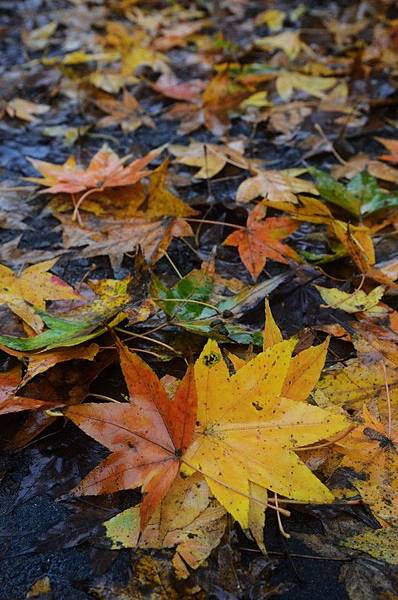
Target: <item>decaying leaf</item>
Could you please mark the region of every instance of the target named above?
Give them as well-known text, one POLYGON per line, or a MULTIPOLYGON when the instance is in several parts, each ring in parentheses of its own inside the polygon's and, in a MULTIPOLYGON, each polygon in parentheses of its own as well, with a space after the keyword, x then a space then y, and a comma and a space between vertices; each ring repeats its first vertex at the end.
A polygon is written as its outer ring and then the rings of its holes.
POLYGON ((37 399, 22 395, 19 395, 18 390, 22 383, 22 371, 20 365, 8 371, 4 372, 0 372, 0 415, 10 413, 43 408, 43 407, 50 408, 60 405, 63 401, 55 402, 49 401, 45 398, 41 399, 37 399))
POLYGON ((388 527, 375 530, 367 530, 363 533, 353 536, 343 540, 342 544, 347 547, 364 552, 379 560, 383 560, 394 565, 398 565, 398 530, 394 527, 388 527))
POLYGON ((377 518, 394 526, 398 526, 398 430, 395 422, 388 421, 386 425, 373 415, 365 405, 363 411, 362 422, 342 440, 336 442, 338 449, 344 456, 340 466, 349 467, 353 474, 353 484, 377 518))
POLYGON ((175 480, 160 507, 156 510, 145 529, 141 533, 140 524, 140 505, 128 509, 104 523, 108 537, 112 540, 112 548, 128 547, 155 548, 176 548, 176 553, 172 561, 178 577, 186 578, 189 574, 187 565, 194 570, 201 566, 214 547, 218 545, 225 530, 226 524, 226 512, 212 497, 205 479, 198 472, 188 478, 183 478, 180 474, 175 480))

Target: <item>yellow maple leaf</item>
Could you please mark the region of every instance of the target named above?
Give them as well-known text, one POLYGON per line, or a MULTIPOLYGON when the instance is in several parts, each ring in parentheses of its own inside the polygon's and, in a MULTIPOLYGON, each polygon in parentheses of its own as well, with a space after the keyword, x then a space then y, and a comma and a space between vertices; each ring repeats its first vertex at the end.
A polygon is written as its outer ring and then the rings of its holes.
POLYGON ((327 288, 315 285, 315 286, 328 308, 338 309, 349 313, 366 312, 373 315, 381 315, 386 313, 386 309, 378 305, 385 291, 383 286, 379 286, 375 288, 368 294, 359 288, 352 293, 348 293, 335 288, 327 288))
POLYGON ((382 416, 387 416, 387 406, 388 400, 386 386, 388 386, 392 415, 393 419, 397 419, 398 407, 398 371, 395 365, 388 360, 381 360, 380 352, 370 345, 363 340, 354 339, 354 345, 357 349, 358 356, 345 362, 344 366, 338 364, 328 369, 317 384, 314 394, 314 398, 318 405, 325 407, 342 407, 352 410, 361 410, 364 402, 382 416))
MULTIPOLYGON (((318 381, 325 363, 329 342, 329 337, 323 343, 316 346, 311 346, 303 350, 291 358, 289 366, 282 389, 282 395, 293 400, 303 401, 307 399, 318 381)), ((283 340, 282 334, 272 315, 268 300, 266 302, 266 319, 264 333, 264 351, 283 340)))
POLYGON ((276 87, 278 93, 283 100, 289 100, 293 94, 294 90, 299 90, 304 92, 311 96, 322 98, 324 97, 324 92, 334 86, 337 82, 336 78, 330 77, 323 77, 307 75, 297 72, 292 72, 286 71, 277 76, 276 87))
POLYGON ((257 40, 256 45, 265 50, 283 50, 290 60, 295 60, 302 51, 309 52, 310 50, 308 46, 300 38, 299 32, 293 31, 286 31, 281 33, 263 38, 257 40))
POLYGON ((262 352, 238 370, 234 375, 230 375, 216 341, 209 340, 195 365, 195 376, 198 398, 197 424, 193 441, 182 458, 183 468, 190 473, 197 471, 203 473, 212 492, 219 501, 245 529, 250 526, 250 506, 255 500, 252 484, 271 490, 286 497, 306 502, 326 503, 333 499, 333 495, 300 460, 294 451, 301 446, 310 444, 337 433, 349 426, 346 418, 307 404, 282 397, 281 395, 291 360, 291 353, 296 340, 283 341, 262 352))
POLYGON ((42 327, 42 320, 33 309, 44 310, 46 306, 46 300, 55 300, 78 299, 80 295, 72 289, 69 285, 48 271, 57 263, 57 259, 53 259, 42 262, 24 269, 20 275, 15 274, 12 270, 3 265, 0 265, 0 303, 8 305, 11 310, 21 318, 36 331, 40 331, 42 327))

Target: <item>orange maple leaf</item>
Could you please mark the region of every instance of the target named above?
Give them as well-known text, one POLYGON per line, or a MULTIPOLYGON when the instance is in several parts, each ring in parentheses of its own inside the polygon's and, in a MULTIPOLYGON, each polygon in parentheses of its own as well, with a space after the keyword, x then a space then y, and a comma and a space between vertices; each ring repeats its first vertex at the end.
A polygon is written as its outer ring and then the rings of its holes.
POLYGON ((109 188, 121 187, 134 184, 149 173, 144 168, 159 154, 160 149, 155 149, 124 167, 126 159, 122 159, 105 144, 92 158, 87 169, 78 166, 73 155, 62 165, 58 165, 34 159, 29 159, 32 164, 43 176, 42 178, 29 177, 27 180, 47 187, 39 193, 50 193, 54 194, 61 193, 77 194, 85 192, 76 200, 74 218, 77 216, 79 207, 85 198, 94 193, 109 188))
POLYGON ((266 264, 267 257, 278 262, 287 264, 289 259, 299 260, 299 257, 293 249, 280 241, 294 232, 298 225, 291 218, 285 217, 271 217, 263 221, 266 211, 265 207, 261 205, 257 205, 248 217, 246 227, 230 234, 224 241, 225 245, 237 246, 241 260, 254 279, 257 279, 266 264))
POLYGON ((375 139, 383 145, 384 145, 386 149, 391 153, 389 154, 384 154, 379 156, 380 159, 397 164, 398 162, 398 140, 376 137, 375 139))
POLYGON ((170 488, 180 468, 180 458, 192 441, 196 412, 196 395, 192 368, 188 369, 175 394, 174 399, 170 400, 162 384, 151 368, 135 354, 131 353, 122 343, 117 342, 123 372, 130 394, 130 403, 122 403, 86 404, 69 408, 64 414, 88 434, 111 450, 112 454, 90 473, 85 478, 74 491, 75 494, 91 494, 95 495, 140 487, 145 494, 141 507, 141 527, 145 525, 170 488))

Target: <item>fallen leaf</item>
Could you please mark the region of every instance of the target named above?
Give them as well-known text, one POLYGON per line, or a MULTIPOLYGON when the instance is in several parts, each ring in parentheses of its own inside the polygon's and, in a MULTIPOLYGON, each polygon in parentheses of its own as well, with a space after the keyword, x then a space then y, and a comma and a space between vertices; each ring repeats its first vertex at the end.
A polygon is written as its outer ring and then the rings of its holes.
MULTIPOLYGON (((247 203, 260 196, 273 202, 287 202, 298 203, 296 195, 300 193, 308 193, 318 195, 318 191, 314 185, 310 182, 296 177, 295 170, 288 171, 261 170, 256 175, 245 180, 239 187, 237 191, 236 201, 240 203, 247 203)), ((300 168, 299 174, 303 172, 300 168)))
POLYGON ((274 345, 283 341, 282 334, 274 319, 273 315, 270 308, 268 298, 265 303, 265 322, 264 337, 263 350, 266 351, 270 347, 274 345))
POLYGON ((38 116, 44 114, 50 110, 50 106, 44 104, 40 104, 29 101, 19 98, 15 98, 8 102, 5 109, 7 113, 10 117, 17 118, 28 122, 32 122, 36 120, 38 116))
POLYGON ((100 255, 109 255, 112 264, 116 265, 120 264, 124 253, 132 252, 140 246, 147 261, 153 263, 159 260, 167 250, 169 244, 174 237, 194 236, 190 225, 182 219, 168 219, 148 221, 144 218, 135 218, 117 219, 109 217, 99 218, 89 215, 85 216, 83 226, 78 225, 70 215, 56 215, 62 224, 63 242, 66 249, 79 248, 78 252, 80 257, 92 257, 100 255))
POLYGON ((393 139, 389 139, 377 137, 376 139, 391 153, 389 154, 384 154, 378 157, 385 161, 391 162, 395 164, 398 163, 398 141, 393 139))
POLYGON ((193 167, 199 167, 199 171, 195 172, 195 178, 200 179, 206 179, 214 177, 224 168, 227 163, 231 164, 242 169, 250 169, 251 161, 243 157, 244 146, 240 140, 232 141, 225 145, 207 144, 202 144, 198 142, 191 142, 189 146, 177 145, 173 145, 169 146, 169 150, 176 158, 177 163, 193 167))
POLYGON ((338 364, 325 371, 317 385, 314 394, 314 398, 318 405, 325 407, 342 407, 352 410, 361 410, 364 404, 375 409, 375 414, 387 415, 386 381, 388 386, 391 399, 391 407, 395 414, 398 403, 397 389, 398 385, 398 372, 394 364, 385 361, 385 372, 380 355, 373 347, 366 343, 362 343, 354 338, 354 344, 357 349, 358 357, 347 360, 344 365, 338 364))
POLYGON ((284 51, 290 60, 295 60, 301 52, 307 53, 309 50, 308 46, 300 39, 300 33, 296 31, 286 31, 278 34, 258 39, 257 38, 256 45, 262 49, 271 50, 279 49, 284 51))
POLYGON ((168 288, 157 278, 152 279, 151 297, 173 321, 176 324, 191 332, 222 341, 233 341, 237 343, 251 343, 258 346, 262 346, 262 339, 261 332, 253 331, 247 327, 231 321, 231 317, 239 318, 280 285, 285 279, 285 275, 280 275, 253 286, 248 286, 236 294, 226 296, 219 293, 217 289, 217 277, 206 268, 199 270, 193 270, 172 287, 168 288))
POLYGON ((107 324, 116 324, 127 317, 122 311, 132 302, 132 290, 131 277, 120 280, 102 280, 97 283, 90 283, 94 290, 98 293, 91 297, 88 304, 79 305, 60 312, 51 314, 41 311, 39 314, 47 329, 37 335, 29 337, 0 336, 0 344, 17 351, 26 352, 44 349, 49 350, 53 348, 75 346, 100 335, 107 330, 107 324))
POLYGON ((141 507, 141 528, 147 524, 154 511, 166 495, 179 470, 181 456, 189 445, 192 438, 196 407, 196 395, 194 386, 192 369, 188 369, 184 378, 180 384, 173 400, 170 400, 156 375, 149 366, 136 355, 132 353, 122 343, 117 343, 122 369, 129 390, 130 398, 129 403, 119 403, 89 404, 68 408, 64 414, 88 434, 111 450, 112 454, 84 479, 74 491, 76 495, 87 494, 93 495, 140 487, 145 495, 141 507))
POLYGON ((22 371, 20 365, 8 371, 0 372, 0 415, 29 410, 39 409, 44 407, 51 408, 64 404, 61 400, 57 402, 50 401, 46 399, 37 399, 26 396, 18 395, 18 390, 22 381, 22 371))
POLYGON ((297 72, 285 71, 278 75, 276 81, 276 89, 279 95, 283 100, 288 101, 290 100, 295 89, 304 92, 310 96, 314 96, 321 99, 325 97, 325 92, 335 85, 337 83, 337 79, 333 77, 323 77, 307 75, 297 72))
POLYGON ((23 43, 31 50, 43 50, 49 43, 50 39, 53 35, 58 27, 58 23, 54 21, 50 21, 50 22, 43 26, 29 31, 23 30, 21 35, 23 43))
POLYGON ((47 576, 37 580, 32 586, 27 594, 26 598, 37 598, 40 600, 52 600, 53 596, 52 594, 50 578, 47 576))
MULTIPOLYGON (((291 359, 288 371, 283 386, 282 395, 287 398, 299 401, 305 401, 309 396, 318 381, 325 363, 329 342, 328 337, 323 343, 316 346, 311 346, 302 350, 291 359)), ((282 334, 272 315, 268 300, 266 300, 266 317, 264 333, 264 351, 283 341, 282 334)))
POLYGON ((50 260, 42 262, 24 269, 20 275, 16 275, 13 271, 4 265, 0 265, 0 303, 4 303, 8 305, 11 310, 20 317, 37 332, 43 328, 43 321, 34 309, 41 310, 45 309, 47 300, 79 299, 79 295, 76 291, 62 280, 48 271, 56 264, 57 259, 50 260))
POLYGON ((51 351, 36 353, 28 353, 15 351, 3 346, 1 349, 8 353, 21 359, 27 361, 27 368, 19 386, 23 386, 35 376, 48 370, 57 364, 72 360, 82 359, 93 361, 100 349, 97 344, 91 344, 87 346, 58 349, 51 351))
POLYGON ((334 178, 339 179, 346 178, 351 179, 363 171, 367 170, 371 176, 394 183, 398 183, 398 170, 378 160, 372 159, 365 153, 359 153, 346 162, 344 165, 336 165, 332 170, 332 174, 334 178))
POLYGON ((196 101, 200 98, 200 94, 205 86, 205 83, 199 79, 188 80, 190 81, 179 82, 173 73, 164 73, 157 79, 156 83, 152 83, 152 88, 156 91, 170 98, 185 101, 196 101))
POLYGON ((335 288, 327 288, 315 285, 327 307, 330 308, 342 310, 349 313, 366 312, 373 315, 377 314, 381 315, 385 314, 385 309, 378 305, 383 296, 385 291, 383 287, 379 286, 375 288, 368 294, 362 290, 356 290, 352 293, 348 293, 335 288))
POLYGON ((246 228, 237 230, 231 234, 224 240, 224 244, 238 247, 240 258, 252 276, 255 281, 261 273, 266 263, 267 257, 278 262, 287 264, 291 260, 299 260, 299 257, 293 249, 280 241, 294 232, 297 227, 296 223, 288 217, 272 217, 262 220, 265 216, 266 210, 264 206, 258 204, 248 216, 246 228))
POLYGON ((286 17, 286 12, 275 9, 268 9, 263 12, 257 15, 256 20, 256 24, 266 24, 272 32, 278 31, 282 28, 284 21, 286 17))
POLYGON ((104 523, 108 537, 112 540, 112 547, 116 549, 121 547, 128 548, 138 547, 152 549, 175 548, 176 552, 173 561, 177 576, 185 579, 189 574, 186 564, 193 569, 197 569, 204 562, 211 552, 219 543, 226 527, 226 512, 211 496, 207 483, 201 474, 197 473, 188 478, 177 476, 161 505, 155 512, 144 530, 140 533, 140 505, 128 509, 104 523))
POLYGON ((398 565, 398 529, 393 527, 371 530, 369 529, 360 534, 352 536, 342 540, 342 545, 366 553, 376 559, 385 561, 394 565, 398 565))
POLYGON ((310 168, 310 172, 314 177, 316 181, 316 187, 323 198, 330 202, 343 208, 355 216, 366 215, 385 209, 392 208, 398 206, 398 194, 389 194, 380 190, 376 179, 370 175, 367 171, 363 171, 351 179, 347 186, 338 182, 326 173, 314 168, 310 168))
POLYGON ((231 376, 216 342, 209 340, 195 364, 195 376, 198 398, 198 413, 193 441, 183 456, 183 468, 189 472, 196 471, 203 473, 211 491, 219 501, 246 530, 249 526, 250 489, 249 481, 284 496, 307 502, 329 502, 333 496, 327 489, 298 458, 294 451, 298 447, 332 435, 348 426, 345 417, 334 415, 317 407, 280 397, 291 359, 292 341, 278 343, 255 357, 231 376))
POLYGON ((121 102, 112 97, 95 99, 95 104, 101 111, 106 112, 108 116, 102 117, 96 124, 96 128, 104 128, 116 125, 119 125, 124 133, 129 133, 135 131, 141 126, 145 126, 153 128, 155 125, 153 121, 145 112, 141 107, 138 101, 125 88, 121 102))
POLYGON ((146 206, 144 213, 147 218, 155 219, 161 217, 170 216, 183 218, 195 215, 197 212, 166 188, 167 173, 170 162, 166 160, 156 169, 151 172, 148 189, 148 194, 145 202, 146 206))
POLYGON ((369 411, 365 404, 362 415, 362 422, 341 440, 336 442, 337 449, 345 456, 339 466, 349 468, 352 475, 354 487, 358 490, 363 500, 367 504, 378 519, 394 526, 398 526, 398 431, 396 422, 384 424, 369 411))
POLYGON ((92 158, 86 170, 78 166, 73 155, 62 165, 57 165, 34 159, 29 159, 33 166, 42 174, 43 178, 28 177, 27 180, 37 183, 48 188, 38 193, 63 193, 76 194, 85 192, 76 199, 75 212, 85 198, 90 195, 106 189, 130 185, 135 183, 148 174, 148 171, 142 170, 160 153, 159 149, 153 150, 141 158, 134 161, 125 167, 122 160, 107 146, 103 146, 92 158))

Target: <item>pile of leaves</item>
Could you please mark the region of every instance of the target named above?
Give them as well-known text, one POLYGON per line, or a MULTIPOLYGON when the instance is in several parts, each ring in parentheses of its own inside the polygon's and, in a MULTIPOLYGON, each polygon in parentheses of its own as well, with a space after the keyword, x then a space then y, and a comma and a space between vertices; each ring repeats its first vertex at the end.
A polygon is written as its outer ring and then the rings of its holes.
MULTIPOLYGON (((0 105, 0 128, 4 139, 0 193, 0 352, 0 412, 4 466, 0 462, 0 479, 17 512, 34 497, 49 498, 62 514, 29 539, 6 546, 4 559, 81 546, 90 552, 90 577, 68 578, 81 598, 208 598, 301 597, 283 560, 277 568, 274 558, 335 561, 340 576, 323 584, 352 599, 393 598, 398 594, 398 258, 398 136, 397 131, 398 13, 393 0, 331 4, 328 8, 260 2, 142 2, 138 0, 89 0, 35 4, 31 14, 5 9, 6 57, 0 76, 4 96, 0 105), (128 557, 129 582, 123 586, 113 570, 116 557, 128 557), (29 457, 28 474, 16 467, 18 457, 29 457)), ((60 582, 41 569, 42 576, 20 583, 16 598, 50 598, 60 582)), ((18 537, 6 525, 2 536, 18 537)))

